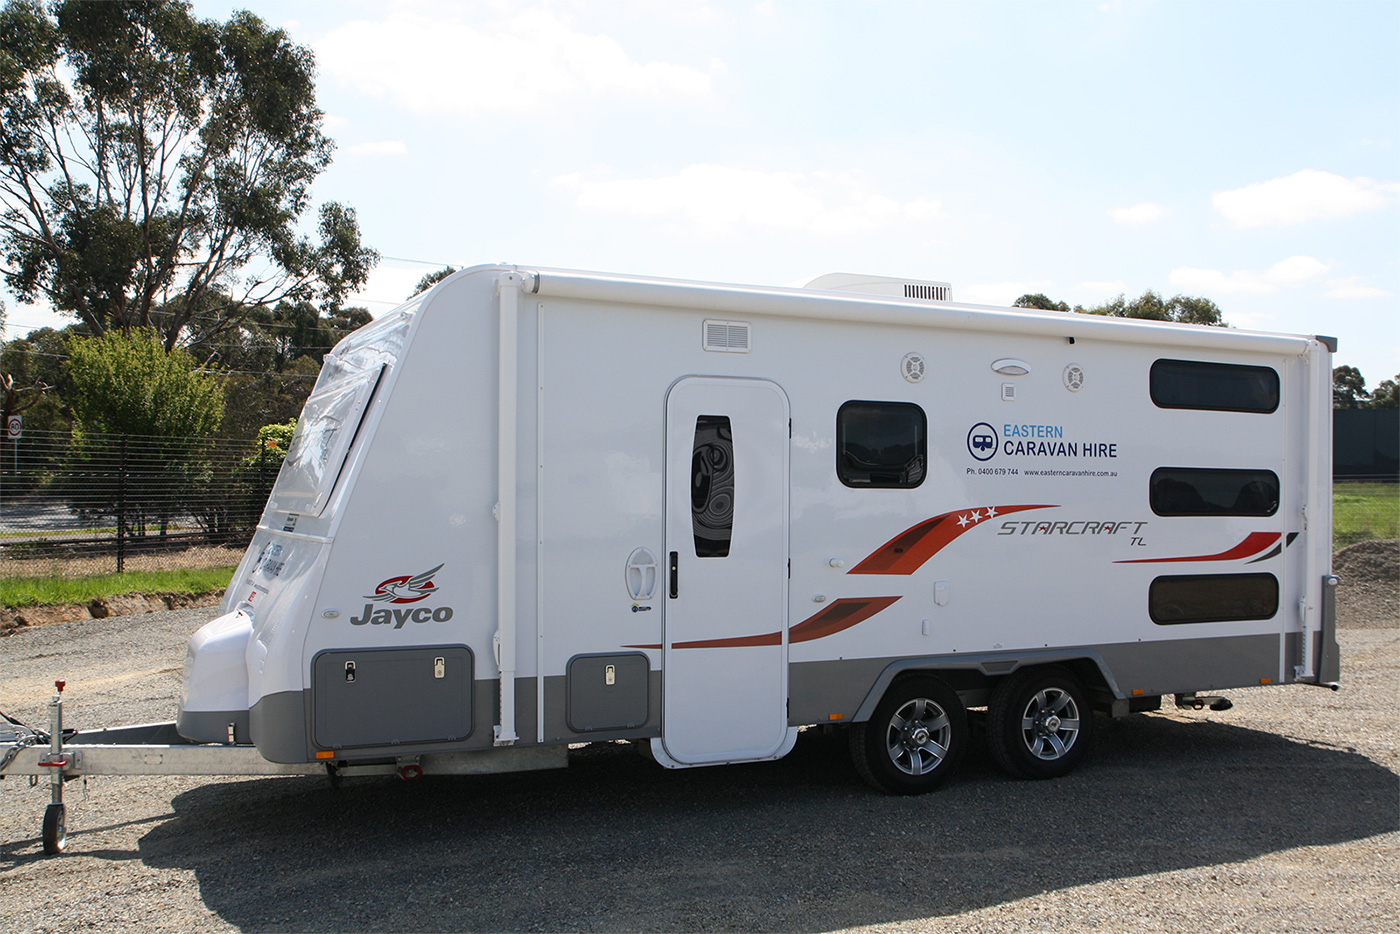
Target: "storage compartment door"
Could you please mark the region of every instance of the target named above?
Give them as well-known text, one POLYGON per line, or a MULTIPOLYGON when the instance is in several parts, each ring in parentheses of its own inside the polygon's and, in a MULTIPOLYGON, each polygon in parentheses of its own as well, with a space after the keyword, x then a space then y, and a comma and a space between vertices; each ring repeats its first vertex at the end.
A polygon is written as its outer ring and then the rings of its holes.
POLYGON ((320 652, 312 662, 313 740, 317 746, 329 749, 461 741, 471 733, 473 721, 472 695, 474 659, 466 645, 393 649, 335 650, 320 652))

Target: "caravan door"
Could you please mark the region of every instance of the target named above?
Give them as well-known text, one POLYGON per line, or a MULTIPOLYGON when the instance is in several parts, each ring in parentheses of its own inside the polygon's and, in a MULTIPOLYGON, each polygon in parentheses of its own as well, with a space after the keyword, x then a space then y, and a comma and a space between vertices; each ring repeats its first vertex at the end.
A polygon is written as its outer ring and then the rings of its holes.
POLYGON ((780 386, 764 379, 686 378, 673 385, 667 396, 666 537, 662 738, 652 745, 663 765, 680 766, 773 758, 787 753, 797 732, 787 725, 787 658, 789 402, 780 386))

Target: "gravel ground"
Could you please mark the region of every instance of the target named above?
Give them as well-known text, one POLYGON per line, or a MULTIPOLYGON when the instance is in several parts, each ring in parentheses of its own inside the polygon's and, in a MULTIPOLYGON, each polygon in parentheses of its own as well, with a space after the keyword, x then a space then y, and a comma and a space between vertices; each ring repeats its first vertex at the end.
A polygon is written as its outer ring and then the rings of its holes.
MULTIPOLYGON (((1358 617, 1343 578, 1343 691, 1297 686, 1230 691, 1234 710, 1140 714, 1115 723, 1102 719, 1094 753, 1071 777, 1039 783, 1005 779, 980 748, 942 791, 911 800, 869 792, 847 760, 842 737, 810 730, 786 760, 763 764, 667 773, 620 743, 577 750, 568 770, 495 777, 349 780, 336 792, 321 778, 225 779, 104 778, 69 784, 69 853, 44 859, 37 833, 48 791, 14 778, 0 782, 0 931, 732 930, 737 931, 1290 931, 1400 931, 1400 761, 1395 710, 1400 696, 1400 630, 1394 616, 1358 617)), ((69 679, 67 722, 88 728, 171 718, 186 638, 215 611, 198 609, 44 626, 0 641, 0 699, 7 713, 40 725, 55 676, 69 679)), ((1395 582, 1393 544, 1378 573, 1395 582)))

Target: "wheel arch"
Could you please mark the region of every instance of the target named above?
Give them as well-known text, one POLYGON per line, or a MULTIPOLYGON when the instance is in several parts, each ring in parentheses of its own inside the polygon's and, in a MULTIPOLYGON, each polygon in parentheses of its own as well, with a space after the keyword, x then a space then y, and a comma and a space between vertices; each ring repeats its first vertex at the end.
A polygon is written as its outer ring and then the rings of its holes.
MULTIPOLYGON (((961 695, 976 697, 982 692, 989 692, 1003 677, 1028 668, 1058 665, 1071 670, 1091 694, 1105 693, 1110 697, 1120 699, 1124 697, 1102 655, 1094 649, 1077 648, 1003 653, 987 653, 963 656, 936 656, 899 659, 886 666, 875 680, 850 722, 864 722, 870 719, 883 696, 898 678, 915 675, 931 675, 942 679, 961 695)), ((982 706, 984 699, 966 706, 982 706)))

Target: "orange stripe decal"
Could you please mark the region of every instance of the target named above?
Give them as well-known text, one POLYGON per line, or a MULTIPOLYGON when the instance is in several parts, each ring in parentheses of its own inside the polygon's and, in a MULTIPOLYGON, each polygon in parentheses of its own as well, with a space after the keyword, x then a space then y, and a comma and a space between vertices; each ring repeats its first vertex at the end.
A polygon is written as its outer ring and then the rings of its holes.
POLYGON ((910 575, 960 535, 997 516, 1033 509, 1058 508, 1050 504, 1021 505, 978 507, 951 512, 930 518, 900 533, 850 570, 848 574, 881 574, 910 575))
POLYGON ((1121 560, 1114 563, 1166 563, 1234 560, 1254 556, 1278 542, 1282 537, 1282 533, 1255 532, 1250 534, 1238 544, 1229 550, 1213 554, 1162 558, 1121 560))
POLYGON ((899 600, 900 596, 839 599, 813 616, 792 627, 789 633, 789 643, 795 643, 810 641, 832 635, 850 628, 871 617, 899 600))
MULTIPOLYGON (((837 600, 814 615, 792 627, 789 632, 789 644, 810 641, 832 635, 855 626, 901 599, 900 595, 864 598, 846 598, 837 600)), ((776 631, 759 635, 678 642, 673 644, 673 649, 759 647, 781 645, 781 632, 776 631)), ((659 644, 625 646, 626 648, 649 649, 661 649, 659 644)))

